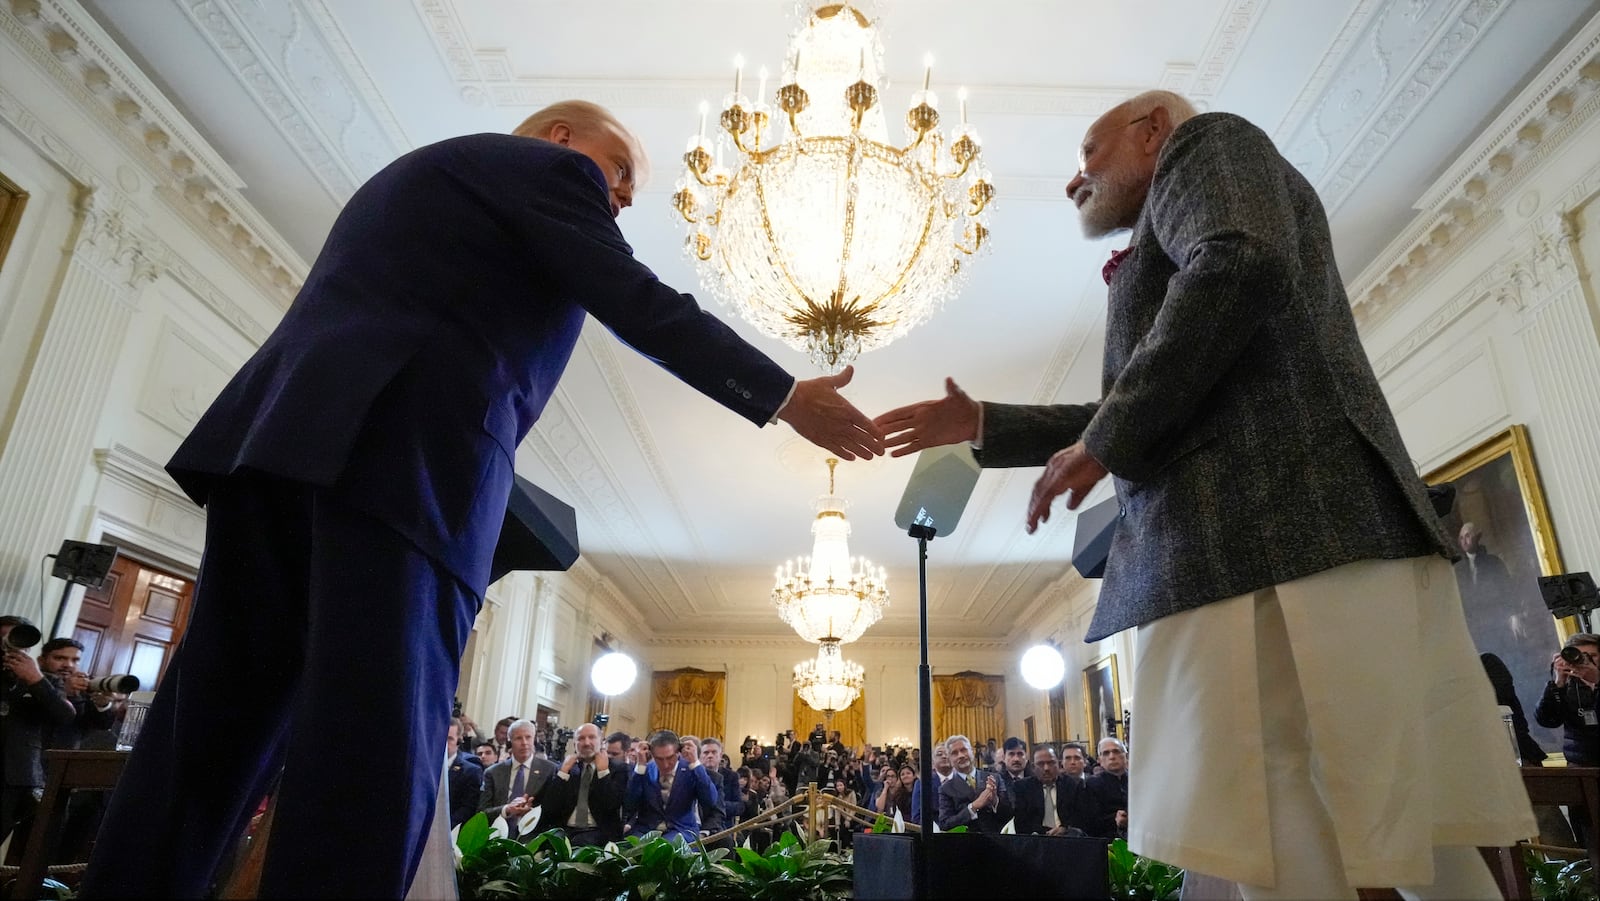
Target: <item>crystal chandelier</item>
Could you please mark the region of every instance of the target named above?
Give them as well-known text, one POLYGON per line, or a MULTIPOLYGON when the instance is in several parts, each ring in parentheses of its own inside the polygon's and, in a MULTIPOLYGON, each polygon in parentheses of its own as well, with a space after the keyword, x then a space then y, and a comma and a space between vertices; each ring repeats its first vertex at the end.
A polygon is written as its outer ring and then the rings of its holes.
POLYGON ((691 138, 672 202, 688 227, 687 247, 707 288, 762 332, 804 352, 826 372, 837 372, 863 352, 885 346, 928 318, 957 290, 966 273, 966 258, 987 245, 987 208, 994 195, 992 176, 982 164, 979 136, 966 121, 965 90, 961 95, 961 124, 946 138, 939 132, 938 98, 930 89, 931 61, 905 116, 907 145, 890 144, 882 105, 877 102, 883 51, 874 27, 860 10, 846 2, 820 4, 791 38, 783 78, 774 98, 784 129, 775 137, 775 111, 768 103, 764 69, 754 103, 741 92, 743 60, 736 60, 735 90, 724 99, 714 147, 705 134, 706 106, 702 103, 700 133, 691 138), (732 165, 720 164, 722 146, 732 149, 732 165))
POLYGON ((861 694, 864 684, 864 670, 859 664, 843 659, 838 639, 830 639, 822 641, 816 659, 803 661, 794 667, 794 689, 808 705, 830 717, 835 712, 848 708, 861 694))
POLYGON ((834 473, 838 460, 829 458, 829 493, 818 499, 812 530, 814 541, 811 555, 777 568, 773 599, 781 619, 809 642, 849 642, 858 639, 866 629, 879 620, 888 601, 885 571, 862 558, 851 559, 847 542, 851 530, 844 513, 846 502, 834 494, 834 473))

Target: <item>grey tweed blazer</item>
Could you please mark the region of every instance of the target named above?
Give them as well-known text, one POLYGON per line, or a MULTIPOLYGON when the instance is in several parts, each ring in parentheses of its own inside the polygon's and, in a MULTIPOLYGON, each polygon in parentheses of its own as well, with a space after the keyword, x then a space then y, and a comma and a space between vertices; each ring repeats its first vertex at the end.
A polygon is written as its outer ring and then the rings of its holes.
POLYGON ((986 403, 979 461, 984 467, 1041 466, 1053 452, 1080 440, 1112 472, 1120 508, 1098 607, 1085 639, 1091 641, 1173 614, 1363 559, 1455 554, 1427 498, 1359 338, 1333 255, 1325 213, 1312 186, 1279 154, 1266 134, 1238 116, 1206 113, 1180 125, 1165 146, 1125 258, 1110 285, 1101 401, 1078 405, 1026 406, 986 403))

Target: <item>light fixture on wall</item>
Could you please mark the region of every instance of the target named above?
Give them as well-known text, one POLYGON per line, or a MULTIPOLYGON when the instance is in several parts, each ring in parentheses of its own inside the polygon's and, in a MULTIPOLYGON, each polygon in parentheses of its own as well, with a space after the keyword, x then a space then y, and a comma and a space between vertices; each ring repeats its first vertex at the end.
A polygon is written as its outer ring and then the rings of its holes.
POLYGON ((829 457, 829 492, 816 501, 816 515, 811 529, 814 539, 812 554, 778 567, 772 597, 781 619, 808 642, 833 640, 841 643, 853 641, 880 619, 888 601, 885 571, 863 558, 850 558, 848 543, 850 526, 844 512, 847 502, 835 495, 834 473, 838 460, 829 457))
POLYGON ((688 226, 687 246, 707 287, 762 332, 806 353, 826 372, 837 372, 861 353, 888 344, 935 313, 967 274, 966 258, 985 246, 989 234, 986 210, 994 195, 992 175, 982 166, 980 137, 966 119, 966 92, 960 94, 960 123, 946 138, 939 130, 938 98, 930 88, 932 60, 928 57, 921 90, 912 94, 905 118, 906 146, 891 143, 878 93, 883 53, 875 27, 856 4, 822 0, 791 38, 774 109, 768 102, 766 69, 761 70, 755 102, 742 93, 743 58, 736 59, 734 89, 723 101, 713 141, 706 136, 707 104, 701 103, 699 133, 690 140, 672 203, 688 226), (722 148, 731 150, 731 165, 722 166, 722 148))
POLYGON ((828 639, 821 642, 815 659, 802 661, 794 667, 794 689, 803 701, 829 718, 836 712, 848 708, 860 695, 864 686, 864 669, 858 664, 843 658, 839 640, 828 639))

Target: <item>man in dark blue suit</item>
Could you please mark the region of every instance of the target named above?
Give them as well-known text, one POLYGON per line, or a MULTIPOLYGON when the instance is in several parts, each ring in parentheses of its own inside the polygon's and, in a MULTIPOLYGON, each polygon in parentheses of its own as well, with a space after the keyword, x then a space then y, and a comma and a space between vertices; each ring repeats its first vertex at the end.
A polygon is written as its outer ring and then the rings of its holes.
POLYGON ((448 140, 410 152, 368 180, 341 212, 297 299, 272 335, 226 386, 167 466, 192 499, 207 506, 207 546, 186 641, 169 669, 115 795, 83 885, 83 896, 197 897, 207 892, 217 864, 281 768, 276 811, 259 897, 404 896, 422 852, 440 779, 438 740, 447 726, 464 643, 481 602, 512 481, 514 452, 556 387, 587 313, 691 386, 759 426, 778 419, 846 459, 881 453, 881 433, 837 392, 851 374, 798 381, 636 260, 613 219, 630 203, 643 154, 636 140, 605 110, 572 101, 536 113, 512 135, 482 134, 448 140), (358 843, 327 841, 339 798, 362 797, 365 827, 358 843), (329 755, 328 738, 346 733, 352 709, 372 726, 361 749, 329 755))
POLYGON ((484 769, 479 759, 459 748, 462 723, 458 718, 452 718, 447 733, 446 747, 448 798, 450 806, 450 827, 459 826, 474 815, 477 811, 483 783, 484 769))
POLYGON ((703 810, 717 809, 720 801, 719 793, 708 770, 695 755, 680 756, 681 747, 678 736, 669 730, 660 730, 649 738, 649 761, 635 765, 627 787, 623 805, 625 811, 636 814, 632 834, 640 837, 654 830, 670 839, 675 837, 691 844, 699 839, 700 820, 696 813, 696 803, 703 810))

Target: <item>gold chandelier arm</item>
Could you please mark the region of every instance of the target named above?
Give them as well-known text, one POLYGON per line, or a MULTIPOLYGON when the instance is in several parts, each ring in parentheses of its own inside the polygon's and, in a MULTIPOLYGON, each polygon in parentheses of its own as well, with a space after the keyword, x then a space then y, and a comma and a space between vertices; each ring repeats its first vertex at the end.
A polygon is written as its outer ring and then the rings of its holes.
POLYGON ((975 229, 969 232, 974 239, 970 248, 960 242, 955 243, 955 248, 965 254, 970 256, 978 252, 986 241, 989 231, 982 223, 975 223, 975 229))
POLYGON ((851 141, 845 179, 847 199, 843 229, 843 238, 840 257, 839 278, 837 292, 841 300, 848 296, 847 272, 853 243, 857 195, 848 188, 854 184, 858 176, 861 147, 859 138, 851 141))
POLYGON ((790 270, 783 254, 778 251, 777 243, 774 239, 764 181, 759 169, 751 169, 754 177, 763 233, 768 245, 773 250, 773 258, 780 273, 794 296, 805 296, 794 275, 790 270))

